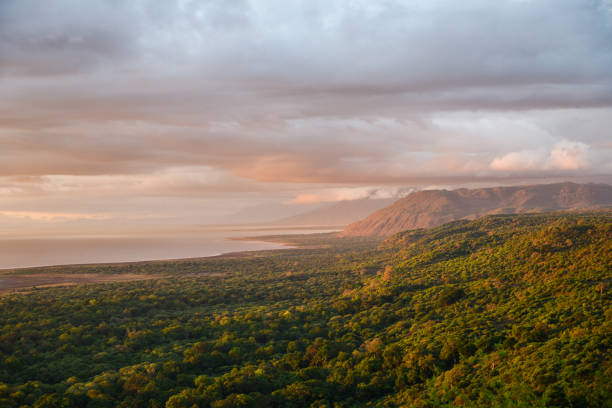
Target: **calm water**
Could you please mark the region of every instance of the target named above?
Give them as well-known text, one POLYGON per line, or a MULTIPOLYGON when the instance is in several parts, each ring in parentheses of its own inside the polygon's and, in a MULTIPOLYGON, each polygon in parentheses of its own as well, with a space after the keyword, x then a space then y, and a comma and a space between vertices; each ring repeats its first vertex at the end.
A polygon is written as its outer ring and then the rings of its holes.
POLYGON ((211 256, 229 252, 284 248, 281 244, 258 241, 231 240, 232 237, 242 237, 268 235, 326 232, 331 230, 320 230, 286 229, 280 230, 247 228, 249 229, 232 228, 208 230, 197 232, 166 234, 144 237, 135 236, 119 237, 101 237, 36 238, 18 239, 0 239, 0 269, 35 266, 92 263, 121 262, 211 256))

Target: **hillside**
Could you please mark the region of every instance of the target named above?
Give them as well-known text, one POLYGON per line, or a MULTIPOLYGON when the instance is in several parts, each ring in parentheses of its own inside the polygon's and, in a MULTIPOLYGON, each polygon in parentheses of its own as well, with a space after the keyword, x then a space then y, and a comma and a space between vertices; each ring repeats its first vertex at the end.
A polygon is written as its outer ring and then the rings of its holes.
POLYGON ((404 230, 432 227, 460 219, 473 219, 489 214, 505 214, 538 212, 571 209, 586 209, 612 206, 612 186, 601 184, 558 183, 552 184, 474 189, 442 190, 426 190, 413 193, 378 211, 365 218, 346 227, 340 236, 387 236, 404 230))
POLYGON ((321 207, 294 216, 283 218, 274 223, 286 225, 318 225, 341 226, 349 224, 365 217, 372 213, 393 203, 397 198, 381 199, 376 199, 364 198, 366 199, 348 200, 327 204, 321 207))
POLYGON ((492 215, 474 221, 460 220, 431 229, 402 232, 375 246, 367 246, 363 238, 325 238, 339 243, 328 248, 271 251, 244 258, 224 258, 66 268, 66 272, 139 273, 158 275, 158 280, 36 289, 27 294, 0 297, 0 407, 67 407, 423 407, 485 406, 508 407, 610 407, 612 401, 612 215, 610 211, 564 214, 492 215), (351 242, 363 242, 359 250, 351 249, 351 242))

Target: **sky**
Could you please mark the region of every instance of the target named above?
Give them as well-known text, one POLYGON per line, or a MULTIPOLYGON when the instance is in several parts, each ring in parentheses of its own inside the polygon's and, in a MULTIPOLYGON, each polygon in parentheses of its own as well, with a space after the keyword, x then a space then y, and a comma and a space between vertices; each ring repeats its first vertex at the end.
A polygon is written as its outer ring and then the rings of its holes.
POLYGON ((399 196, 414 189, 472 187, 572 181, 612 183, 612 0, 429 0, 425 1, 313 0, 214 0, 204 1, 0 0, 0 234, 54 233, 71 226, 77 229, 135 228, 228 222, 236 212, 259 208, 304 208, 320 203, 359 198, 399 196))

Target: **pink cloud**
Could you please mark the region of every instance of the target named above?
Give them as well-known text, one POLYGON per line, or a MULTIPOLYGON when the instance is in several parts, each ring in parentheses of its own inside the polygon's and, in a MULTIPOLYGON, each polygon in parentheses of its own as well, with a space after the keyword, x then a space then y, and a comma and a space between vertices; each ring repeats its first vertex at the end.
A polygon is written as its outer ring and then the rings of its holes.
POLYGON ((336 189, 327 191, 314 193, 306 193, 298 194, 294 199, 290 201, 293 204, 308 204, 326 202, 331 202, 360 199, 368 197, 370 193, 365 189, 336 189))
POLYGON ((411 188, 387 187, 357 187, 353 188, 334 188, 308 193, 301 193, 288 203, 297 204, 306 204, 355 200, 367 198, 377 199, 400 198, 415 190, 411 188))
POLYGON ((494 158, 490 163, 489 167, 493 170, 498 171, 523 171, 538 170, 542 171, 559 170, 581 170, 589 167, 588 153, 589 147, 586 143, 564 140, 559 142, 548 152, 544 149, 530 150, 525 150, 509 153, 503 156, 494 158))
POLYGON ((513 171, 532 170, 541 168, 545 160, 545 156, 540 152, 536 151, 522 150, 524 151, 512 152, 501 157, 495 158, 490 164, 490 168, 499 171, 513 171))
POLYGON ((550 163, 553 168, 565 170, 576 170, 583 169, 588 167, 588 162, 587 157, 589 146, 583 143, 579 142, 562 141, 555 146, 555 148, 551 151, 549 159, 550 163))

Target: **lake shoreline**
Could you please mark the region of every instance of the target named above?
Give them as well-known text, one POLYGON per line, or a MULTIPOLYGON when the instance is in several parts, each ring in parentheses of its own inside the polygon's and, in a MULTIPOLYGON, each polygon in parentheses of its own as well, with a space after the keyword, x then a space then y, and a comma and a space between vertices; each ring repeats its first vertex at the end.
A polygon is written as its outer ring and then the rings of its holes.
POLYGON ((279 236, 307 235, 338 230, 322 229, 313 227, 293 228, 263 228, 256 230, 237 226, 231 229, 204 231, 200 234, 170 235, 134 237, 130 236, 113 238, 105 237, 82 238, 64 237, 4 240, 0 240, 0 274, 19 273, 32 269, 78 267, 97 265, 117 265, 186 260, 195 260, 218 257, 240 257, 249 256, 243 253, 291 248, 297 246, 286 239, 278 239, 279 236))
POLYGON ((143 260, 110 262, 72 263, 28 266, 18 267, 0 268, 0 277, 5 276, 22 275, 29 271, 41 269, 50 270, 55 270, 59 269, 104 266, 112 267, 117 266, 126 266, 131 265, 135 266, 153 263, 178 262, 193 262, 216 259, 234 259, 258 257, 267 255, 268 252, 289 249, 306 249, 321 248, 321 246, 300 242, 298 237, 307 236, 312 236, 320 234, 328 235, 335 232, 322 233, 252 236, 247 236, 229 237, 228 240, 235 241, 247 241, 271 243, 281 245, 277 248, 230 251, 211 255, 188 257, 147 259, 143 260))
MULTIPOLYGON (((300 249, 312 249, 325 247, 325 245, 314 245, 303 240, 310 236, 333 236, 334 232, 329 233, 295 234, 264 236, 233 237, 227 239, 242 241, 254 241, 274 243, 283 246, 275 249, 265 249, 234 251, 207 256, 183 258, 157 259, 133 261, 71 264, 36 266, 0 269, 0 297, 17 294, 26 294, 34 290, 43 288, 75 286, 80 285, 113 283, 172 278, 168 274, 162 273, 155 274, 143 273, 127 273, 123 272, 115 273, 91 272, 90 269, 99 267, 117 268, 129 266, 139 266, 152 264, 202 262, 207 260, 232 259, 245 259, 269 256, 271 252, 300 249)), ((209 273, 201 273, 202 276, 213 276, 209 273)))

